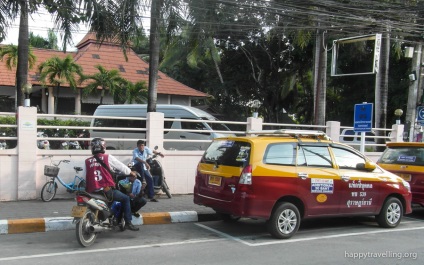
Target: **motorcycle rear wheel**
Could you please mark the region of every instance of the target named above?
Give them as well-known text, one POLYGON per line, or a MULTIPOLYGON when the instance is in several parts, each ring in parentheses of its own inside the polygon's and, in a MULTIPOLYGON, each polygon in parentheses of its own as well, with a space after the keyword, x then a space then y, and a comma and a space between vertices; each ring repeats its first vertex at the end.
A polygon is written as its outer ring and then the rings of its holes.
POLYGON ((55 196, 57 190, 57 186, 55 182, 53 181, 49 181, 45 183, 41 191, 41 198, 44 202, 48 202, 52 200, 55 196))
POLYGON ((96 218, 94 214, 91 210, 87 210, 83 217, 82 217, 76 225, 76 234, 77 240, 80 245, 84 247, 88 247, 92 245, 97 237, 97 233, 90 231, 90 226, 94 224, 96 222, 96 218))
POLYGON ((168 197, 168 198, 172 198, 172 196, 170 192, 170 190, 165 180, 165 179, 163 180, 162 191, 165 192, 168 197))

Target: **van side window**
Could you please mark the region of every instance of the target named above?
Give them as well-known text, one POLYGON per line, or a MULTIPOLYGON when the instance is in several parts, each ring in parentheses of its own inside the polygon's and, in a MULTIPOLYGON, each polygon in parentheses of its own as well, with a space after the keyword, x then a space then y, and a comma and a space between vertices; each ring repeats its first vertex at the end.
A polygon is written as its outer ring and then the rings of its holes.
MULTIPOLYGON (((353 142, 355 139, 355 137, 343 137, 343 141, 348 142, 353 142)), ((352 130, 346 130, 345 133, 346 136, 354 136, 355 134, 356 133, 352 130)))
POLYGON ((327 146, 312 146, 302 145, 299 149, 299 156, 303 155, 306 161, 307 165, 307 166, 324 167, 332 167, 333 165, 329 151, 327 146))
POLYGON ((264 159, 264 163, 266 164, 281 165, 295 165, 296 157, 296 146, 292 143, 279 143, 275 144, 270 144, 267 148, 265 152, 264 159))
MULTIPOLYGON (((145 131, 146 125, 146 121, 144 120, 133 120, 113 119, 95 119, 94 122, 94 127, 106 127, 127 128, 140 128, 145 130, 135 131, 131 131, 134 132, 141 132, 145 131)), ((119 130, 98 129, 94 129, 93 131, 100 132, 118 132, 119 130)))
POLYGON ((365 160, 361 157, 354 153, 344 149, 338 148, 333 147, 332 149, 335 157, 336 162, 339 166, 339 168, 344 169, 356 169, 357 164, 361 163, 365 163, 365 160))
MULTIPOLYGON (((186 130, 208 130, 208 128, 201 122, 187 122, 181 121, 181 129, 186 130)), ((202 132, 198 131, 200 132, 189 132, 191 133, 195 133, 199 134, 210 135, 210 133, 208 132, 202 132)), ((184 119, 186 119, 185 117, 184 119)))

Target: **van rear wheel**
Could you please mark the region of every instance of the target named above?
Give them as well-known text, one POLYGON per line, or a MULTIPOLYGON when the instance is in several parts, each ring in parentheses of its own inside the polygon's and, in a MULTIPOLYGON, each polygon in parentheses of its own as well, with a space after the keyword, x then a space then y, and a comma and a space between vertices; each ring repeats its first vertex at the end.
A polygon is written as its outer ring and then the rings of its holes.
POLYGON ((297 207, 291 203, 286 202, 278 204, 267 223, 269 233, 274 237, 280 239, 287 239, 292 237, 297 231, 300 225, 301 220, 299 211, 297 207))

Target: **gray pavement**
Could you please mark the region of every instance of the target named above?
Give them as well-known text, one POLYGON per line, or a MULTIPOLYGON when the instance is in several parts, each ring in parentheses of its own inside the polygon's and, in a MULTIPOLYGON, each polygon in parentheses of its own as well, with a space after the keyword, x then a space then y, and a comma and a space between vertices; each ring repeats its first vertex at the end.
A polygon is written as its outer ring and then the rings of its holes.
MULTIPOLYGON (((71 209, 76 203, 73 196, 72 198, 66 198, 56 199, 56 198, 49 202, 44 202, 40 199, 36 200, 18 201, 0 202, 0 220, 21 219, 37 218, 60 217, 65 217, 70 216, 71 209)), ((162 212, 197 211, 199 218, 215 218, 215 212, 210 208, 193 204, 193 195, 189 195, 175 195, 170 199, 163 195, 157 197, 159 202, 148 202, 144 207, 140 209, 139 213, 162 212)))

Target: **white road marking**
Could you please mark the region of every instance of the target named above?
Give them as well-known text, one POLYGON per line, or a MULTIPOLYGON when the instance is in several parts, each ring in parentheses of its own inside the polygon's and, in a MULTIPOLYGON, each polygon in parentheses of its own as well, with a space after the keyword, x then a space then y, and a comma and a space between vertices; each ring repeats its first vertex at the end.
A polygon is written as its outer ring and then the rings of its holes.
POLYGON ((217 239, 195 239, 183 241, 164 243, 145 245, 141 245, 121 247, 106 248, 100 249, 87 250, 75 251, 63 252, 43 254, 39 254, 22 256, 8 257, 4 258, 0 258, 0 261, 20 260, 25 259, 41 258, 48 257, 60 256, 85 254, 92 253, 106 252, 115 251, 135 249, 139 249, 155 247, 162 246, 171 246, 189 244, 205 243, 226 240, 222 238, 217 239))
MULTIPOLYGON (((299 242, 306 241, 320 240, 325 239, 345 237, 364 235, 373 234, 386 233, 406 231, 419 230, 423 230, 424 226, 420 227, 407 228, 385 229, 370 231, 363 232, 349 233, 340 234, 324 236, 314 237, 301 238, 289 239, 283 240, 285 239, 275 239, 271 241, 259 243, 251 243, 246 241, 241 238, 232 236, 215 229, 206 226, 201 224, 196 223, 196 225, 210 231, 222 236, 222 237, 230 239, 252 247, 269 245, 276 244, 286 244, 299 242)), ((257 237, 251 236, 251 238, 259 238, 257 237)))

